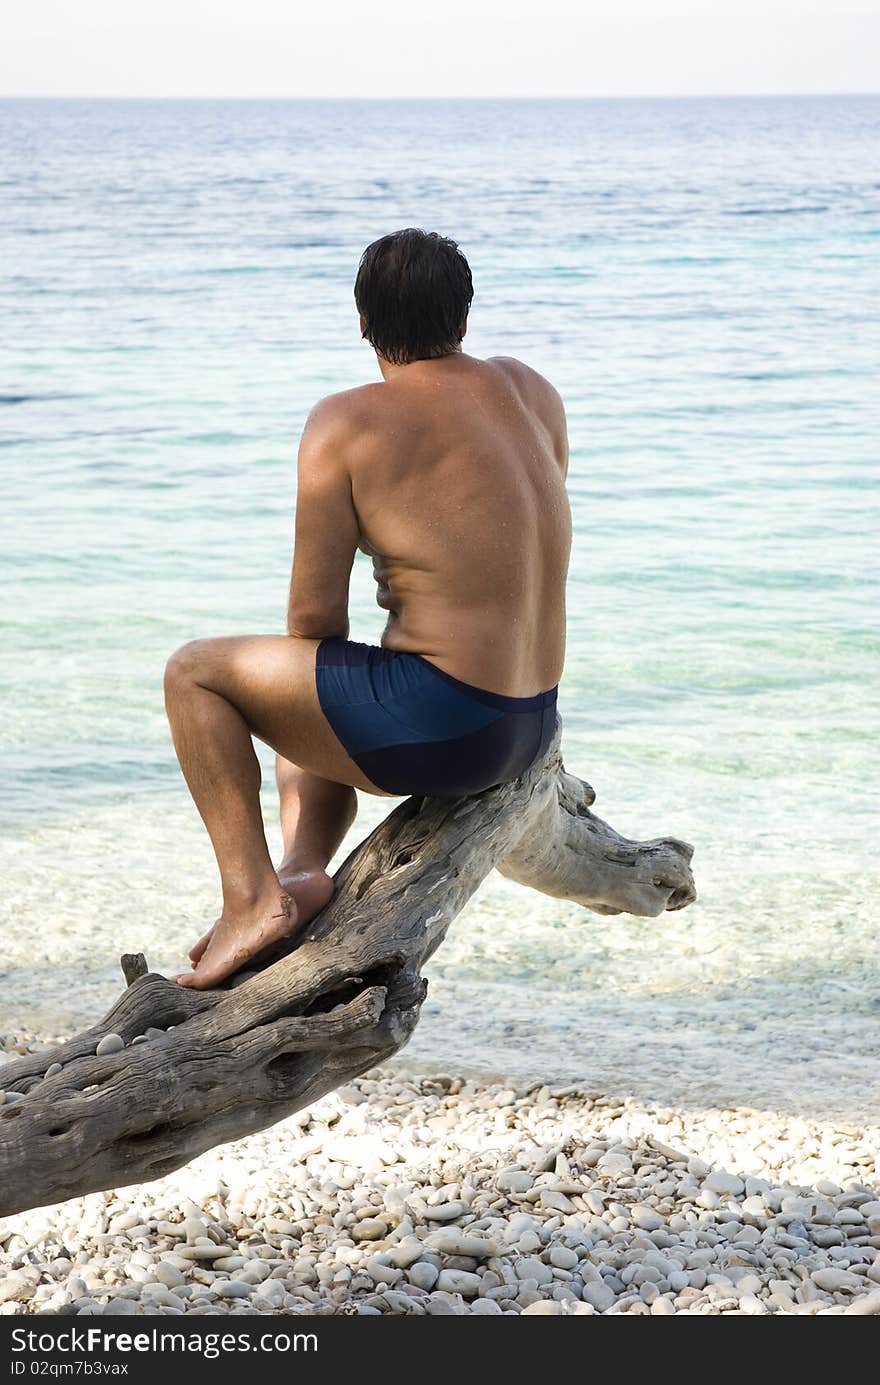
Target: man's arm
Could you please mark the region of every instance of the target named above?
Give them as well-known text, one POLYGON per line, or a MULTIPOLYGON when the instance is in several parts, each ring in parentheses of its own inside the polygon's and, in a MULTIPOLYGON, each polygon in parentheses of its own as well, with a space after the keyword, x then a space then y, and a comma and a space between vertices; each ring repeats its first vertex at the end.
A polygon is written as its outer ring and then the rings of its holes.
POLYGON ((338 404, 331 397, 315 406, 308 417, 299 448, 294 554, 288 607, 287 628, 289 635, 317 639, 334 636, 347 637, 349 630, 348 604, 350 575, 359 538, 359 528, 352 497, 350 476, 345 461, 346 422, 338 404))

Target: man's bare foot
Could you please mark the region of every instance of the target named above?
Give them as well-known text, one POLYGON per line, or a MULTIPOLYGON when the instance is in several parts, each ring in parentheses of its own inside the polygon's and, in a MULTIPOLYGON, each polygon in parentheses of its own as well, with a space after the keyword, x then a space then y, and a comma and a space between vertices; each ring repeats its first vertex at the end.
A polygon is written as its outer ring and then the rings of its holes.
MULTIPOLYGON (((282 865, 277 873, 282 890, 293 899, 296 909, 296 926, 298 930, 313 919, 329 901, 334 891, 333 879, 324 870, 300 870, 293 868, 286 870, 282 865)), ((189 952, 189 957, 196 968, 219 924, 218 920, 198 941, 189 952)))
POLYGON ((229 915, 225 912, 210 931, 193 950, 192 956, 203 943, 192 972, 175 977, 181 985, 203 990, 215 986, 273 944, 288 936, 298 928, 299 920, 295 902, 287 892, 281 892, 273 899, 249 913, 229 915))

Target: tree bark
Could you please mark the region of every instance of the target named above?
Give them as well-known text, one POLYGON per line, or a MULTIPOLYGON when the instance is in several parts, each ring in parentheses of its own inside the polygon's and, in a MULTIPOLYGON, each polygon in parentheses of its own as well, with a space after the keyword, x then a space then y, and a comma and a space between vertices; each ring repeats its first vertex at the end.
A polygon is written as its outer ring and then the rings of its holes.
POLYGON ((201 993, 149 972, 138 953, 122 959, 128 986, 103 1021, 65 1043, 0 1067, 0 1086, 15 1095, 0 1108, 0 1215, 163 1176, 213 1146, 267 1127, 391 1056, 407 1042, 417 1022, 428 985, 419 972, 467 901, 492 868, 548 895, 575 901, 595 912, 652 916, 683 907, 695 898, 688 843, 669 837, 640 843, 623 838, 591 812, 594 790, 562 768, 559 723, 548 754, 514 782, 457 801, 413 797, 398 805, 339 868, 333 899, 282 957, 262 970, 234 977, 226 988, 201 993), (116 1033, 126 1045, 116 1053, 95 1054, 99 1040, 116 1033), (153 1036, 133 1044, 149 1028, 153 1036))

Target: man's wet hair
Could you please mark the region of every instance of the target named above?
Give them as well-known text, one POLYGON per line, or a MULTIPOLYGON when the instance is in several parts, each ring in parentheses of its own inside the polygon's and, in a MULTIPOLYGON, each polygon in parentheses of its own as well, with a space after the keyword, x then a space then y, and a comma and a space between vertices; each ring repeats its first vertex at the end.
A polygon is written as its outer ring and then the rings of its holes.
POLYGON ((439 357, 453 352, 460 346, 463 328, 473 296, 473 282, 468 262, 454 240, 416 228, 407 228, 388 234, 370 244, 361 257, 354 290, 356 305, 365 322, 363 335, 383 358, 397 365, 439 357))

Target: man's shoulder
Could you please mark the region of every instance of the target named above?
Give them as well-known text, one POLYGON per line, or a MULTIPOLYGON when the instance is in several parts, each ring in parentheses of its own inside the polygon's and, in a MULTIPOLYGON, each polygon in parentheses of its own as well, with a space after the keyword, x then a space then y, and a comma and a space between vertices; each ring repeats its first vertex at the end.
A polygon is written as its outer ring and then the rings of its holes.
POLYGON ((373 392, 382 386, 367 384, 334 393, 321 398, 310 410, 300 439, 298 461, 300 473, 305 469, 317 466, 324 472, 338 474, 349 471, 366 444, 375 434, 375 422, 377 415, 377 401, 373 392))
POLYGON ((568 468, 569 452, 567 425, 565 409, 561 396, 551 382, 533 368, 513 357, 492 357, 489 361, 504 371, 512 382, 525 406, 540 420, 552 440, 554 452, 565 476, 568 468))
POLYGON ((377 392, 383 388, 379 382, 371 382, 330 394, 318 400, 310 410, 307 421, 309 432, 335 434, 353 426, 362 426, 365 417, 374 412, 378 403, 377 392))
POLYGON ((517 358, 499 355, 487 358, 487 363, 504 371, 519 388, 536 400, 544 400, 562 403, 559 393, 550 381, 533 367, 517 358))

